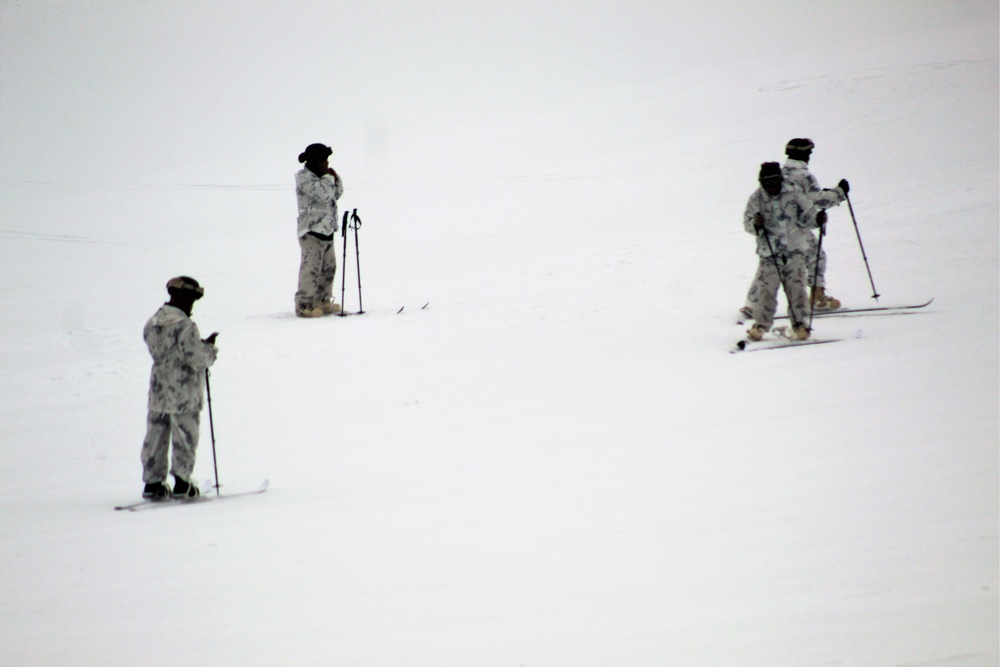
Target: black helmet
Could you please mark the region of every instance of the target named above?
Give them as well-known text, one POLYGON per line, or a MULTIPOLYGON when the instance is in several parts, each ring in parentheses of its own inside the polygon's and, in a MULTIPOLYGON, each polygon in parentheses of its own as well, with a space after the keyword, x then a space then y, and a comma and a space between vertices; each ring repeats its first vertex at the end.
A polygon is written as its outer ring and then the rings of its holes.
POLYGON ((792 157, 794 155, 808 154, 814 149, 815 145, 811 139, 805 138, 794 138, 787 143, 786 148, 786 156, 792 157))
POLYGON ((758 179, 762 185, 776 183, 780 183, 783 179, 781 167, 779 163, 775 162, 766 162, 761 164, 758 179))
POLYGON ((321 162, 332 155, 332 148, 320 143, 315 143, 309 145, 303 152, 299 154, 298 159, 299 163, 313 164, 321 162))
POLYGON ((204 290, 200 285, 197 280, 187 276, 178 276, 169 280, 166 285, 168 293, 172 296, 185 296, 194 300, 200 299, 204 294, 204 290))

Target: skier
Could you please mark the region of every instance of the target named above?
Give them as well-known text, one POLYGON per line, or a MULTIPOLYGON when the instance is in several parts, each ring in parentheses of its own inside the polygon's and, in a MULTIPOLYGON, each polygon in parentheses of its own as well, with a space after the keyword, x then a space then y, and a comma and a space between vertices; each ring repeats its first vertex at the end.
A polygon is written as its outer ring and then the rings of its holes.
MULTIPOLYGON (((794 138, 787 143, 785 153, 788 158, 782 169, 784 179, 799 189, 819 208, 825 210, 839 205, 845 200, 849 190, 849 182, 842 178, 836 189, 821 189, 817 180, 808 170, 808 163, 815 144, 809 138, 794 138)), ((817 310, 832 310, 840 308, 842 302, 827 294, 825 288, 826 252, 820 248, 817 237, 811 233, 808 235, 809 251, 806 258, 809 286, 816 286, 810 295, 810 302, 817 310), (821 254, 817 263, 817 250, 821 254)), ((749 293, 744 306, 740 311, 748 319, 753 317, 749 293)))
POLYGON ((141 453, 145 498, 162 499, 170 496, 197 497, 201 492, 191 478, 194 467, 199 437, 200 416, 205 388, 205 370, 214 363, 217 353, 215 333, 202 340, 197 326, 190 318, 194 302, 203 296, 204 290, 195 279, 180 275, 167 282, 167 289, 170 299, 145 324, 143 336, 153 360, 148 401, 147 430, 141 453), (175 478, 173 490, 166 483, 171 440, 173 447, 171 471, 175 478))
POLYGON ((333 239, 339 229, 337 203, 343 192, 343 185, 339 176, 329 165, 328 159, 333 150, 324 144, 314 143, 298 156, 298 161, 305 165, 295 176, 298 207, 298 228, 297 233, 301 251, 301 257, 298 281, 298 289, 295 295, 295 312, 298 317, 317 317, 340 312, 340 305, 332 301, 333 282, 336 270, 336 258, 333 239))
MULTIPOLYGON (((821 189, 817 180, 809 171, 808 164, 815 145, 809 138, 796 138, 789 141, 786 147, 787 160, 783 168, 784 179, 797 187, 819 208, 825 210, 839 205, 845 200, 849 190, 849 182, 842 178, 835 189, 821 189)), ((808 237, 809 249, 806 260, 809 273, 809 284, 814 287, 809 299, 814 308, 822 310, 832 310, 840 308, 842 302, 826 293, 825 286, 826 252, 820 248, 816 235, 810 233, 808 237), (817 250, 820 254, 817 263, 817 250)))
POLYGON ((784 286, 793 325, 792 336, 798 340, 808 340, 809 330, 806 324, 808 313, 806 254, 808 250, 809 229, 826 222, 826 213, 815 206, 801 191, 784 180, 781 167, 777 162, 762 163, 759 175, 760 187, 749 198, 744 215, 744 229, 757 237, 758 268, 748 296, 752 309, 754 322, 747 334, 751 340, 759 341, 771 327, 777 307, 777 294, 780 287, 784 286))

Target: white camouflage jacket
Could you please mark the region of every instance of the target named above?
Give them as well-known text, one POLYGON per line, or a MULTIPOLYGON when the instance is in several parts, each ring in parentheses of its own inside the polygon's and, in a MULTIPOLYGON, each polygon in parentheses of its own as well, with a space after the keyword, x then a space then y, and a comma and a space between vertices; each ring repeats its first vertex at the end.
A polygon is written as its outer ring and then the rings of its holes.
POLYGON ((781 193, 774 197, 769 196, 762 188, 758 188, 749 199, 744 214, 744 227, 747 232, 757 236, 757 255, 764 258, 772 256, 764 233, 758 233, 754 226, 754 218, 758 212, 764 216, 764 227, 776 254, 786 256, 796 252, 807 253, 809 246, 810 229, 818 227, 816 217, 820 210, 797 187, 783 181, 781 193))
POLYGON ((847 198, 839 187, 831 189, 822 189, 819 185, 817 179, 809 172, 807 163, 799 160, 788 159, 782 169, 784 179, 800 189, 816 206, 824 210, 839 205, 847 198))
POLYGON ((307 168, 302 168, 296 175, 296 192, 298 204, 298 237, 303 237, 310 232, 331 236, 339 230, 337 203, 343 192, 343 187, 341 179, 328 174, 319 177, 307 168))
POLYGON ((206 369, 215 363, 217 348, 213 345, 202 341, 198 328, 185 312, 166 303, 149 320, 144 327, 143 336, 153 360, 149 390, 148 411, 159 413, 196 413, 202 410, 206 369))

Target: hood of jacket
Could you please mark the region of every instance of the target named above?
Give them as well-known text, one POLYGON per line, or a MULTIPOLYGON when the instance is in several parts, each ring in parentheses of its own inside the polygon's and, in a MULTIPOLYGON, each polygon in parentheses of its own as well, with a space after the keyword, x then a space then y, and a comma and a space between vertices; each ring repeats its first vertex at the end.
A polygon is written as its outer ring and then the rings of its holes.
POLYGON ((169 304, 164 304, 154 315, 151 319, 152 324, 159 326, 174 324, 181 321, 189 319, 189 316, 182 310, 169 304))

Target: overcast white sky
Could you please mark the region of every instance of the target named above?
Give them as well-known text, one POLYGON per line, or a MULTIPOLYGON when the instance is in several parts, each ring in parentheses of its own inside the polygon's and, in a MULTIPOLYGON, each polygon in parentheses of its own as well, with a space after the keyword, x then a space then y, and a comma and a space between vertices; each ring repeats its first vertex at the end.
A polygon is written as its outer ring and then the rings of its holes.
MULTIPOLYGON (((214 0, 119 0, 6 2, 0 4, 0 181, 50 180, 54 164, 65 170, 63 180, 86 183, 172 181, 196 164, 232 160, 257 164, 249 169, 263 183, 284 179, 291 155, 310 140, 326 141, 351 152, 376 151, 423 132, 446 134, 461 122, 502 123, 505 118, 549 111, 563 115, 634 86, 685 87, 672 73, 702 64, 708 72, 723 65, 737 81, 756 56, 786 51, 790 60, 816 49, 836 49, 854 21, 866 20, 872 40, 887 26, 955 23, 966 13, 981 14, 988 30, 997 8, 988 2, 881 2, 873 12, 869 2, 807 3, 792 1, 686 3, 563 1, 541 3, 395 2, 275 2, 214 0)), ((697 107, 679 111, 697 115, 697 107)))

